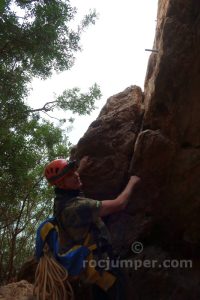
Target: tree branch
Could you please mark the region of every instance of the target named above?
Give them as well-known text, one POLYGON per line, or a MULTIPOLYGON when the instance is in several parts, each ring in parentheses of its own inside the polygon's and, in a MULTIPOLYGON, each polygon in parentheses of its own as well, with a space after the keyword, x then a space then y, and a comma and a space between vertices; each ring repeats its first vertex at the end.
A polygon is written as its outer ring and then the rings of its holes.
POLYGON ((49 117, 57 120, 59 121, 61 120, 57 118, 49 115, 47 112, 43 111, 42 112, 44 113, 49 117))
POLYGON ((55 102, 56 104, 58 101, 56 100, 54 101, 52 101, 45 103, 43 107, 36 109, 31 109, 26 111, 29 113, 37 112, 41 111, 45 111, 46 112, 51 111, 52 108, 55 107, 55 102), (47 107, 51 104, 54 104, 54 105, 52 105, 49 107, 47 107))
MULTIPOLYGON (((14 235, 17 236, 19 227, 19 222, 20 224, 22 214, 24 210, 26 202, 29 196, 31 191, 30 192, 29 191, 23 200, 23 203, 19 213, 18 217, 14 231, 14 235)), ((33 185, 31 190, 33 189, 40 183, 44 176, 42 175, 34 185, 33 185)))

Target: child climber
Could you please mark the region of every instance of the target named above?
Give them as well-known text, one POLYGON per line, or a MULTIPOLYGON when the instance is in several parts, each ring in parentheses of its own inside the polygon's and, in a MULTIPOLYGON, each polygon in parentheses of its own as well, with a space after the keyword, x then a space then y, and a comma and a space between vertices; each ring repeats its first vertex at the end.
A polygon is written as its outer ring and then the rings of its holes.
POLYGON ((68 161, 64 159, 56 159, 49 163, 45 169, 45 176, 49 183, 55 187, 54 215, 58 224, 59 232, 59 253, 61 256, 76 248, 76 245, 83 245, 89 249, 89 253, 84 262, 84 267, 79 275, 74 277, 70 276, 72 281, 77 279, 81 282, 93 285, 93 299, 124 299, 124 292, 119 287, 119 279, 114 270, 105 270, 97 264, 102 259, 106 260, 112 257, 112 248, 109 233, 104 223, 101 218, 120 211, 125 208, 133 191, 140 181, 140 178, 136 176, 131 176, 129 181, 124 190, 114 200, 104 200, 100 201, 86 198, 81 194, 82 183, 78 173, 75 161, 68 161), (93 260, 92 266, 89 262, 93 260))

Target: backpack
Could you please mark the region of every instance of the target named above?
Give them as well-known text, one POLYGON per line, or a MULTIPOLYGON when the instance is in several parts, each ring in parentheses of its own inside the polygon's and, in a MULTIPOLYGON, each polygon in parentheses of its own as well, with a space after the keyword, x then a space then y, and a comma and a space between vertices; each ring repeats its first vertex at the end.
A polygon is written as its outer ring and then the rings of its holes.
POLYGON ((74 299, 74 295, 71 284, 73 280, 81 279, 83 283, 90 284, 94 283, 100 286, 103 290, 107 291, 112 286, 116 279, 112 274, 106 271, 99 273, 95 268, 89 264, 85 265, 86 260, 88 262, 93 258, 93 251, 97 248, 97 244, 87 245, 90 238, 89 232, 83 244, 84 245, 75 245, 63 254, 59 254, 59 227, 56 218, 52 217, 47 219, 41 223, 37 230, 36 237, 36 247, 35 254, 38 261, 38 265, 35 276, 35 280, 34 293, 37 299, 37 300, 56 299, 64 299, 62 300, 74 299))

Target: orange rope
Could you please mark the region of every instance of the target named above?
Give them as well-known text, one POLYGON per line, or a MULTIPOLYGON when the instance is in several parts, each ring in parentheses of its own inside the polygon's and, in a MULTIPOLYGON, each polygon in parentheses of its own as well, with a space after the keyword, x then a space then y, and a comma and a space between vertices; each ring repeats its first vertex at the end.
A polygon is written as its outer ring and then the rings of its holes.
POLYGON ((47 243, 44 248, 44 255, 40 259, 39 263, 36 270, 35 277, 34 294, 37 300, 74 300, 74 293, 71 285, 68 279, 68 274, 67 270, 58 263, 54 258, 52 254, 49 250, 47 243))

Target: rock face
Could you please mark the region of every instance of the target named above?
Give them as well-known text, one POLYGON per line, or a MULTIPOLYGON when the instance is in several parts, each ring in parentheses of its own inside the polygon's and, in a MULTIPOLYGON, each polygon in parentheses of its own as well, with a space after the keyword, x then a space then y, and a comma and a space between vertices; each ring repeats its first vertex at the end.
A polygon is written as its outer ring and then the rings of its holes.
POLYGON ((89 159, 87 169, 82 172, 82 180, 86 188, 85 192, 90 198, 105 199, 105 197, 113 198, 118 194, 128 177, 128 172, 136 138, 140 129, 144 110, 143 109, 143 94, 140 88, 136 86, 131 86, 122 92, 109 98, 96 121, 91 124, 88 130, 78 144, 76 151, 76 157, 79 158, 89 154, 89 159))
POLYGON ((135 145, 134 156, 132 163, 132 171, 142 175, 150 173, 153 167, 154 171, 153 179, 159 194, 154 201, 154 219, 158 222, 164 238, 163 243, 173 243, 178 251, 190 255, 198 249, 200 238, 200 224, 199 220, 200 202, 200 124, 199 120, 200 106, 200 72, 200 58, 199 54, 200 46, 200 2, 188 0, 184 1, 168 1, 159 1, 158 22, 154 47, 159 52, 151 55, 146 77, 144 102, 145 110, 142 129, 135 145), (153 135, 155 144, 159 142, 160 146, 155 148, 153 153, 152 142, 153 135), (160 183, 160 171, 163 178, 160 183), (150 163, 147 162, 150 157, 152 158, 150 163))
MULTIPOLYGON (((199 84, 200 76, 200 58, 199 54, 200 44, 199 36, 200 20, 200 3, 196 1, 169 1, 159 1, 158 22, 154 47, 159 53, 151 55, 146 77, 144 102, 145 110, 142 129, 135 144, 134 155, 131 170, 143 177, 150 173, 152 182, 157 191, 157 196, 151 199, 151 214, 154 225, 147 245, 159 245, 163 251, 167 252, 168 257, 179 259, 186 258, 192 260, 193 268, 187 268, 168 269, 168 276, 164 279, 164 273, 160 276, 165 287, 161 288, 161 280, 158 284, 159 299, 199 299, 200 295, 199 282, 199 265, 200 223, 199 219, 200 203, 200 159, 200 124, 199 120, 200 104, 200 88, 199 84), (156 141, 164 139, 159 148, 156 146, 153 152, 152 141, 152 136, 157 135, 156 141), (152 158, 149 165, 148 161, 150 157, 152 158), (163 148, 164 154, 159 150, 163 148), (173 289, 170 294, 169 288, 173 289)), ((141 279, 137 285, 139 289, 143 287, 144 283, 141 279)), ((146 290, 152 291, 151 284, 147 284, 146 290)), ((141 294, 142 300, 148 297, 141 294)), ((147 278, 146 274, 143 270, 143 276, 147 278)))
MULTIPOLYGON (((120 193, 130 175, 129 170, 135 142, 141 127, 142 118, 144 113, 143 106, 143 94, 140 88, 136 86, 131 86, 122 92, 109 98, 96 121, 91 124, 88 130, 78 143, 76 151, 76 158, 80 158, 88 154, 89 158, 86 169, 80 172, 84 187, 86 187, 84 191, 87 196, 94 199, 113 199, 120 193)), ((134 225, 135 221, 127 211, 116 215, 108 217, 109 221, 107 219, 112 234, 116 252, 119 253, 119 250, 124 253, 128 244, 132 241, 133 235, 130 231, 130 224, 134 225), (127 232, 126 236, 123 232, 127 232)), ((144 228, 138 228, 140 232, 144 228)))
POLYGON ((87 196, 97 199, 112 199, 122 190, 130 174, 139 175, 142 179, 142 183, 125 211, 109 217, 105 220, 110 228, 116 253, 125 257, 129 257, 133 260, 157 260, 161 263, 155 267, 126 268, 125 270, 130 277, 127 287, 130 299, 182 299, 200 299, 200 272, 199 268, 200 224, 200 118, 200 2, 195 0, 160 0, 158 4, 157 26, 154 47, 159 52, 151 54, 146 76, 144 96, 139 87, 131 87, 123 92, 110 98, 97 119, 91 125, 77 146, 75 156, 80 159, 85 155, 89 155, 89 160, 81 175, 86 188, 85 192, 87 196), (142 253, 136 254, 131 251, 131 244, 135 241, 142 242, 144 249, 142 253), (167 259, 174 260, 170 267, 165 267, 161 264, 167 259), (190 265, 184 267, 180 265, 180 259, 187 259, 190 265))

